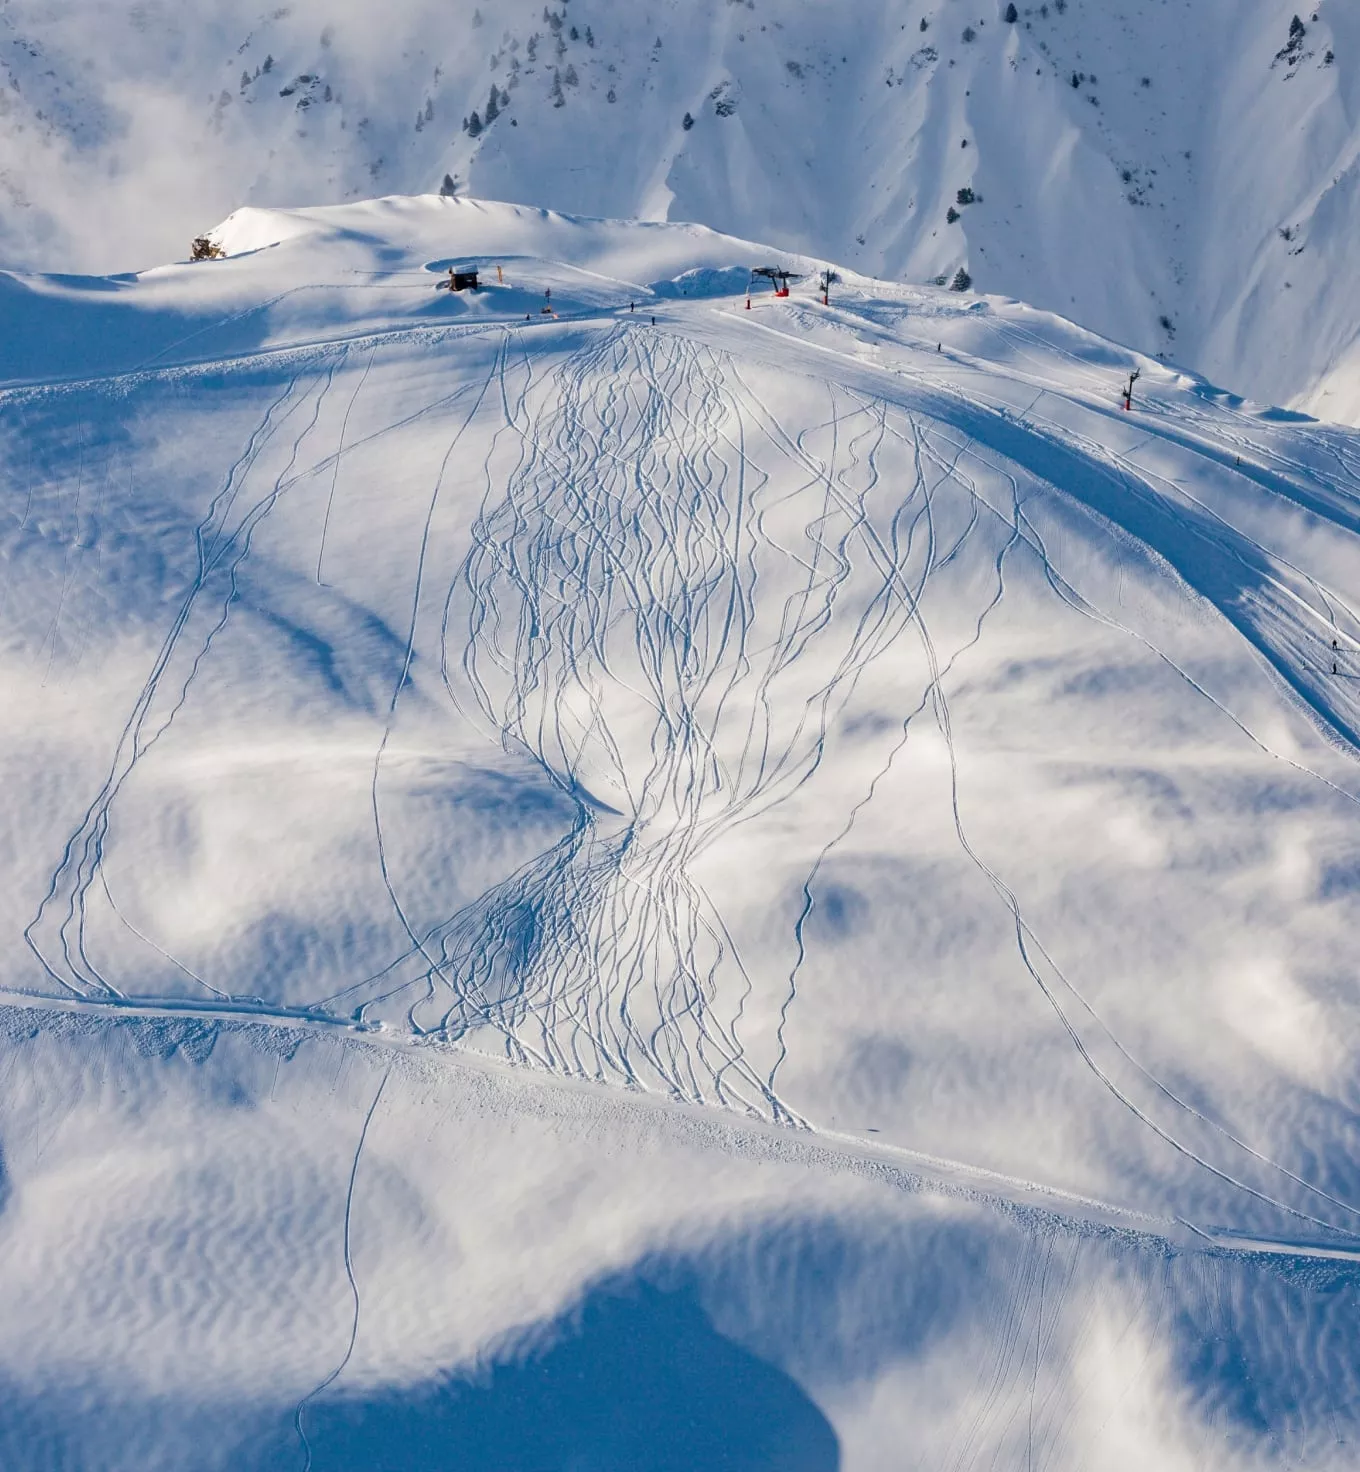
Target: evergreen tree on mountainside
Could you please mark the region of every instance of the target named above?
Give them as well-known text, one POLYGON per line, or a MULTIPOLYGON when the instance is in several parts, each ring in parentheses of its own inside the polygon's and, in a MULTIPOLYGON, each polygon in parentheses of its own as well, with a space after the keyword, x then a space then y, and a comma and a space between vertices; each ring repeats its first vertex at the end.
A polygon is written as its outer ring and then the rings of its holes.
POLYGON ((1285 46, 1276 54, 1275 61, 1286 60, 1292 64, 1300 58, 1303 44, 1306 34, 1306 29, 1299 15, 1295 13, 1290 23, 1288 39, 1285 46))

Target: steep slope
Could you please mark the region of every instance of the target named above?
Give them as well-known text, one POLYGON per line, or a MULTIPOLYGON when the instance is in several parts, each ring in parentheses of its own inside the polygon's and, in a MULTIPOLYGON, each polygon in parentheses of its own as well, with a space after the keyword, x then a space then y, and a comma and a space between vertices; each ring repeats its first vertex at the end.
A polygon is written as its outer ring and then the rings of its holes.
POLYGON ((334 1469, 555 1466, 788 1468, 967 1467, 1346 1467, 1357 1430, 1356 809, 1360 799, 1360 446, 1354 433, 1249 404, 1020 303, 842 273, 823 306, 807 260, 696 226, 609 222, 432 195, 295 211, 242 209, 212 233, 227 258, 121 278, 7 277, 0 365, 0 744, 5 842, 0 851, 0 1375, 6 1467, 334 1469), (802 272, 787 299, 745 289, 761 263, 802 272), (482 291, 437 291, 449 267, 477 264, 482 291))
POLYGON ((218 232, 233 258, 122 283, 33 282, 31 331, 11 347, 13 377, 70 376, 72 342, 95 373, 6 395, 10 673, 22 713, 14 759, 47 775, 13 784, 15 832, 5 984, 96 1001, 248 1007, 458 1038, 540 1067, 788 1120, 868 1123, 900 1142, 1154 1210, 1194 1181, 1220 1218, 1271 1204, 1349 1228, 1350 1169, 1338 1157, 1302 1188, 1299 1130, 1345 1129, 1357 697, 1354 438, 1256 411, 1023 307, 851 278, 824 309, 804 282, 789 300, 741 295, 763 249, 695 228, 579 222, 530 210, 425 198, 309 212, 242 212, 218 232), (478 294, 436 293, 437 272, 471 254, 493 280, 478 294), (65 339, 40 324, 63 310, 92 324, 65 339), (1139 366, 1138 412, 1121 411, 1118 387, 1139 366))
POLYGON ((1356 272, 1360 14, 1324 0, 1291 31, 1291 9, 1272 0, 1137 0, 1117 8, 1087 0, 1021 6, 1012 25, 998 0, 882 0, 856 9, 773 0, 662 0, 621 7, 401 0, 378 11, 298 3, 267 14, 229 5, 200 17, 152 0, 110 15, 79 0, 61 7, 10 0, 0 8, 0 187, 7 195, 0 250, 7 263, 107 270, 180 254, 192 234, 240 203, 329 202, 390 190, 436 190, 446 175, 460 191, 601 216, 687 219, 844 261, 876 276, 924 282, 966 266, 982 288, 1030 301, 1264 401, 1295 404, 1336 420, 1360 417, 1359 310, 1343 285, 1356 272))

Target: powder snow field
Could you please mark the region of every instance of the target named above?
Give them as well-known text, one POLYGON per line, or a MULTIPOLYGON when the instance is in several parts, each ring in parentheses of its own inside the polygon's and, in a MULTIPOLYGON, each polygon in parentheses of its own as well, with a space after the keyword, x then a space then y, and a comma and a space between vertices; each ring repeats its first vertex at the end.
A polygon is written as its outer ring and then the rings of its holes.
POLYGON ((1354 1464, 1360 1216, 1353 930, 1360 896, 1360 441, 1353 432, 1251 404, 1014 301, 844 276, 823 307, 807 260, 693 226, 623 224, 429 196, 299 211, 240 210, 213 233, 228 258, 116 278, 5 276, 0 367, 3 838, 0 892, 0 1459, 5 1467, 196 1468, 1335 1468, 1354 1464), (744 286, 760 263, 802 273, 786 301, 744 286), (478 264, 483 291, 437 291, 449 266, 478 264))

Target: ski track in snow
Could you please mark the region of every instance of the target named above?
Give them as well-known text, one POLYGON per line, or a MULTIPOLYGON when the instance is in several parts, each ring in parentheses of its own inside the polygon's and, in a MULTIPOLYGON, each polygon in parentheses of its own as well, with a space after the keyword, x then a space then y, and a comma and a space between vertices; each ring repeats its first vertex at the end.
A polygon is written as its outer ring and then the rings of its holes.
POLYGON ((343 1258, 346 1278, 352 1300, 352 1315, 350 1331, 344 1352, 335 1366, 297 1405, 294 1417, 294 1427, 304 1452, 304 1472, 310 1472, 313 1461, 312 1449, 306 1433, 304 1421, 307 1406, 339 1378, 351 1360, 358 1336, 361 1312, 361 1297, 354 1270, 352 1245, 353 1211, 356 1187, 363 1148, 390 1074, 390 1068, 384 1072, 363 1120, 350 1171, 345 1201, 343 1223, 343 1258))
MULTIPOLYGON (((1007 559, 1028 552, 1063 607, 1148 648, 1260 749, 1355 802, 1343 785, 1272 748, 1171 656, 1071 586, 1024 509, 1028 496, 1057 493, 1129 531, 1183 579, 1188 545, 1222 583, 1189 585, 1258 650, 1295 702, 1351 755, 1360 744, 1360 702, 1319 678, 1311 650, 1325 634, 1360 643, 1360 620, 1343 595, 1260 541, 1132 449, 1115 449, 1099 435, 1098 407, 1052 373, 1022 414, 904 364, 892 377, 859 363, 838 380, 825 376, 821 343, 795 359, 823 402, 791 428, 730 351, 731 326, 706 341, 699 310, 656 331, 626 317, 574 323, 566 348, 536 355, 516 323, 464 333, 500 339, 489 372, 407 418, 348 440, 349 421, 379 354, 401 335, 289 353, 295 360, 193 533, 198 566, 115 747, 104 782, 66 846, 24 938, 49 979, 76 1000, 130 1006, 139 1000, 91 954, 96 897, 132 935, 193 979, 207 1008, 360 1023, 397 999, 415 1036, 455 1041, 484 1028, 501 1036, 507 1060, 804 1126, 779 1089, 821 875, 927 713, 946 743, 957 843, 1013 918, 1017 955, 1087 1069, 1145 1128, 1221 1182, 1312 1226, 1353 1229, 1360 1211, 1216 1123, 1142 1065, 1053 961, 1010 886, 970 841, 946 686, 1005 599, 1007 559), (382 879, 410 946, 378 974, 346 982, 305 1010, 277 1008, 198 975, 122 914, 103 866, 120 791, 185 708, 231 615, 254 536, 294 485, 331 471, 314 566, 319 587, 344 456, 438 409, 455 425, 430 494, 412 575, 406 648, 371 771, 374 841, 382 879), (445 690, 456 707, 571 802, 575 820, 559 841, 444 921, 426 926, 409 916, 387 862, 380 788, 383 760, 416 666, 435 646, 445 690), (929 673, 924 688, 904 698, 899 734, 816 852, 799 889, 784 995, 762 1052, 744 1034, 753 980, 717 903, 694 875, 699 859, 738 825, 759 820, 818 779, 835 727, 868 667, 906 639, 918 643, 929 673), (992 578, 966 641, 941 652, 923 607, 931 585, 985 535, 992 578), (484 495, 458 568, 427 565, 433 527, 449 468, 466 460, 464 441, 482 444, 484 495), (369 353, 344 408, 335 449, 307 464, 305 450, 356 344, 369 353), (1244 1176, 1246 1162, 1301 1189, 1311 1210, 1244 1176), (1113 1073, 1126 1063, 1170 1112, 1158 1118, 1113 1073), (1185 1118, 1205 1127, 1227 1154, 1215 1159, 1178 1133, 1185 1118), (1045 396, 1067 405, 1067 418, 1039 407, 1045 396)), ((1352 532, 1360 530, 1360 461, 1340 439, 1309 431, 1305 442, 1336 465, 1330 481, 1269 443, 1260 423, 1227 406, 1171 412, 1154 399, 1138 421, 1152 447, 1165 440, 1352 532)), ((70 576, 69 551, 47 646, 50 675, 70 576)), ((69 520, 79 546, 83 441, 69 520)), ((1038 342, 1012 325, 997 330, 1023 349, 1038 342)), ((1037 1343, 1001 1349, 1004 1357, 1041 1354, 1037 1343)))

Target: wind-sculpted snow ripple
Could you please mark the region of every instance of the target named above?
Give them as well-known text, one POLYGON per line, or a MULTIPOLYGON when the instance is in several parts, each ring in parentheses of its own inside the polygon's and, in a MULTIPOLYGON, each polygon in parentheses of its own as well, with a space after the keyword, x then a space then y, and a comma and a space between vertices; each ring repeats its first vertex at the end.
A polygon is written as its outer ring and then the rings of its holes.
POLYGON ((930 552, 911 532, 927 508, 919 483, 885 485, 875 461, 885 435, 883 406, 830 394, 821 424, 790 437, 723 358, 680 339, 618 330, 587 343, 556 372, 541 410, 527 375, 505 399, 516 448, 504 483, 494 474, 444 617, 444 665, 450 692, 514 750, 527 754, 576 805, 575 825, 559 844, 457 915, 429 946, 428 992, 410 1014, 417 1027, 458 1034, 478 1025, 502 1030, 512 1054, 592 1078, 613 1078, 780 1116, 774 1056, 758 1064, 740 1033, 750 982, 720 912, 694 876, 694 861, 726 831, 793 794, 820 766, 831 718, 850 696, 859 675, 910 621, 930 552))

